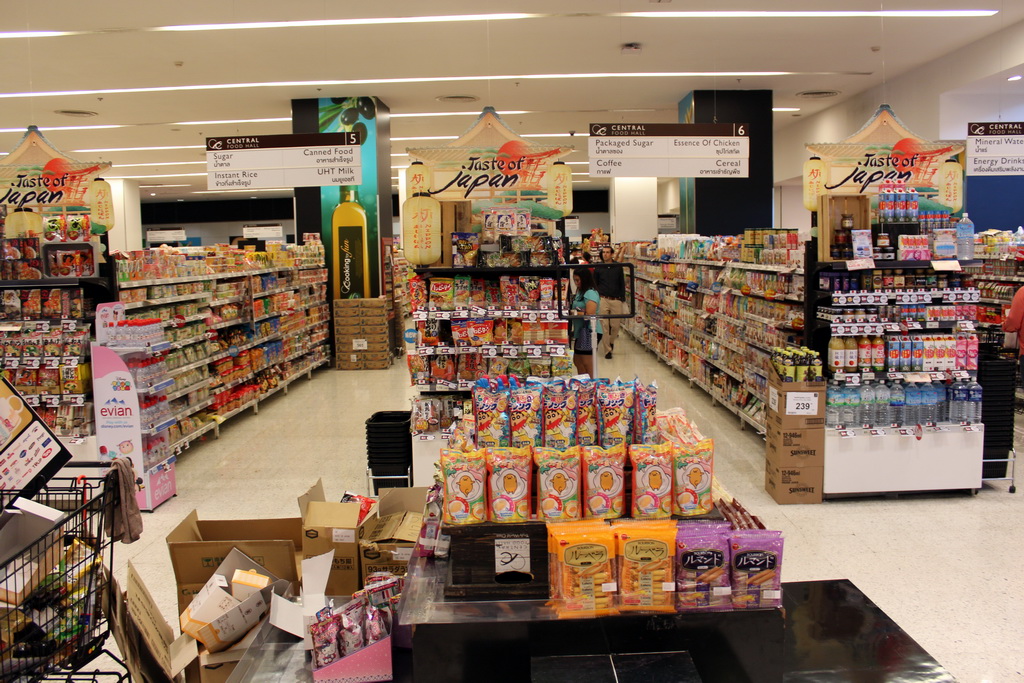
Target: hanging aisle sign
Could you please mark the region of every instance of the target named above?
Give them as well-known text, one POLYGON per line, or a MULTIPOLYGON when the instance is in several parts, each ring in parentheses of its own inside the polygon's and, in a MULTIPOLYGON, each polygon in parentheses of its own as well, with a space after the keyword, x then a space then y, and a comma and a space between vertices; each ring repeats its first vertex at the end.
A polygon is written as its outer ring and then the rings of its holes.
POLYGON ((688 124, 592 123, 589 129, 588 149, 590 159, 589 170, 590 176, 607 177, 749 178, 749 126, 745 124, 688 124))
POLYGON ((996 122, 992 123, 969 123, 967 142, 967 175, 976 176, 1001 176, 1024 175, 1024 122, 996 122))
POLYGON ((107 162, 81 162, 66 156, 50 144, 35 126, 30 126, 18 146, 5 157, 0 165, 0 205, 7 205, 9 209, 27 207, 79 207, 88 205, 87 195, 93 179, 112 166, 107 162))
POLYGON ((281 135, 266 135, 206 138, 208 189, 213 190, 332 186, 339 185, 358 185, 362 183, 361 136, 357 131, 332 133, 281 135))

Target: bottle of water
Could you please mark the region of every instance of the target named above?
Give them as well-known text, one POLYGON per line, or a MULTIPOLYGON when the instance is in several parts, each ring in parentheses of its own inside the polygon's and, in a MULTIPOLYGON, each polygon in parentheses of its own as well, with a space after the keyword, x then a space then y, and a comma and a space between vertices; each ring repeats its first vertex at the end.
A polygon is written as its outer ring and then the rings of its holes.
POLYGON ((936 422, 935 413, 936 401, 937 397, 930 382, 925 382, 921 384, 921 404, 919 410, 919 422, 922 424, 933 424, 936 422))
POLYGON ((956 424, 966 421, 966 416, 968 396, 968 385, 962 380, 957 380, 953 385, 951 389, 950 414, 950 421, 956 424))
POLYGON ((890 405, 891 397, 891 391, 884 381, 880 381, 875 388, 875 425, 881 427, 886 427, 890 425, 892 421, 890 405))
POLYGON ((905 392, 905 418, 906 424, 913 425, 917 424, 920 420, 921 394, 921 389, 917 383, 911 382, 907 384, 905 392))
POLYGON ((874 425, 876 420, 875 403, 875 393, 874 388, 870 381, 865 381, 861 386, 859 391, 860 405, 860 418, 859 423, 862 425, 874 425))
POLYGON ((841 395, 841 388, 836 380, 831 380, 826 391, 826 408, 825 415, 826 427, 835 427, 840 421, 839 415, 840 411, 841 395))
POLYGON ((982 387, 976 380, 972 380, 968 385, 967 389, 968 393, 967 409, 968 421, 974 424, 980 424, 982 421, 982 405, 983 391, 982 387))
POLYGON ((949 405, 948 401, 947 388, 945 383, 936 379, 932 384, 936 398, 935 419, 935 423, 943 423, 949 421, 949 405))
POLYGON ((842 392, 844 399, 840 407, 840 424, 849 427, 854 426, 857 422, 859 415, 859 393, 856 387, 847 385, 843 387, 842 392))
POLYGON ((890 424, 902 426, 905 422, 905 391, 902 383, 895 379, 890 389, 890 424))
POLYGON ((974 258, 974 237, 975 227, 973 221, 970 220, 967 212, 964 212, 962 218, 956 223, 957 251, 957 256, 958 260, 969 260, 974 258))

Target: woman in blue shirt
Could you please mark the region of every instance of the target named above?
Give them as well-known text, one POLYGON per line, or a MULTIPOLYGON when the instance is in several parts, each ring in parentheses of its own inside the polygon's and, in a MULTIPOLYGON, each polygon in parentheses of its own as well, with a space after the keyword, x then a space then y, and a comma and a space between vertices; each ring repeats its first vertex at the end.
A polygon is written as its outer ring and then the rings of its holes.
MULTIPOLYGON (((600 320, 596 321, 597 340, 592 339, 590 320, 574 319, 572 323, 574 342, 573 348, 574 354, 573 361, 578 372, 582 374, 588 374, 593 378, 594 368, 594 349, 599 343, 603 335, 603 330, 600 320)), ((600 304, 600 297, 594 285, 592 273, 589 268, 573 269, 573 278, 575 295, 572 304, 572 311, 578 315, 596 315, 600 304)))

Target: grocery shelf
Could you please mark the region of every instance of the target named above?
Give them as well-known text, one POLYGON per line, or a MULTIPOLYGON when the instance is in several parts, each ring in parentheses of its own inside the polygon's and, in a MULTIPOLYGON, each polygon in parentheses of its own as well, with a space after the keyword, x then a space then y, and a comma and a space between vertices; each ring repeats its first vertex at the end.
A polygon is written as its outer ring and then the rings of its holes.
POLYGON ((178 327, 193 322, 202 321, 210 315, 209 309, 191 316, 188 316, 180 320, 174 319, 164 320, 161 325, 166 328, 169 327, 178 327))
MULTIPOLYGON (((133 280, 116 282, 118 289, 125 289, 162 284, 170 284, 223 279, 265 274, 295 269, 300 270, 306 270, 324 268, 323 264, 313 265, 285 266, 239 271, 200 274, 174 277, 133 280)), ((65 284, 78 284, 70 281, 65 284)), ((39 282, 55 282, 50 280, 39 282)))
POLYGON ((225 414, 219 416, 222 422, 223 422, 248 409, 256 406, 258 402, 258 399, 253 399, 225 414))
POLYGON ((255 377, 255 373, 251 371, 242 376, 234 379, 226 383, 211 387, 211 391, 215 393, 220 393, 251 380, 255 377))
POLYGON ((253 321, 248 318, 236 318, 207 324, 208 329, 221 329, 237 325, 250 323, 253 321))
POLYGON ((141 386, 137 385, 137 392, 140 394, 152 394, 166 389, 174 385, 174 379, 169 377, 154 384, 146 386, 141 386))
POLYGON ((209 406, 212 402, 213 398, 209 398, 195 404, 189 406, 173 415, 175 422, 196 412, 209 406))
POLYGON ((151 436, 168 429, 176 423, 177 419, 169 419, 160 423, 149 429, 145 429, 141 430, 141 434, 145 436, 151 436))
POLYGON ((251 298, 245 294, 227 297, 211 299, 209 303, 210 306, 216 306, 245 301, 247 301, 251 298))
POLYGON ((169 342, 171 348, 176 349, 180 349, 190 345, 198 343, 207 339, 205 331, 203 334, 198 335, 182 340, 178 340, 169 342))
POLYGON ((166 400, 171 401, 175 399, 207 386, 212 382, 212 378, 207 377, 200 381, 174 391, 166 395, 166 400))
POLYGON ((182 437, 168 448, 173 453, 178 453, 182 448, 186 447, 192 441, 209 432, 217 427, 217 423, 211 420, 200 428, 182 437))
POLYGON ((172 376, 172 377, 185 371, 199 367, 203 365, 206 365, 211 362, 210 357, 206 357, 179 367, 168 370, 168 375, 172 376))
POLYGON ((150 307, 173 303, 202 299, 208 299, 211 292, 205 291, 187 294, 161 298, 147 299, 143 301, 129 302, 124 303, 125 310, 150 307))

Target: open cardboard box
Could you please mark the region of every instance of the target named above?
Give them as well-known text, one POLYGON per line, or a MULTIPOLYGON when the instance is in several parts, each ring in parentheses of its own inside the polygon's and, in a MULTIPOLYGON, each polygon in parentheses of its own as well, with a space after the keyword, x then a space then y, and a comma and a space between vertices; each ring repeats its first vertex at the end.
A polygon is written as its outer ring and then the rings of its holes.
POLYGON ((423 487, 407 488, 390 488, 382 490, 378 504, 375 509, 364 521, 359 530, 359 559, 362 578, 374 572, 385 571, 398 575, 405 573, 414 547, 420 533, 428 488, 423 487))
POLYGON ((46 575, 57 565, 63 555, 63 549, 57 538, 59 532, 54 528, 64 516, 63 512, 24 498, 17 498, 10 509, 0 512, 0 602, 17 605, 35 589, 46 575), (40 551, 40 543, 44 546, 40 551))
POLYGON ((327 595, 350 595, 361 588, 358 554, 358 538, 360 507, 358 503, 326 502, 322 480, 318 480, 306 493, 299 497, 298 503, 302 517, 302 557, 306 560, 334 552, 326 587, 327 595))

